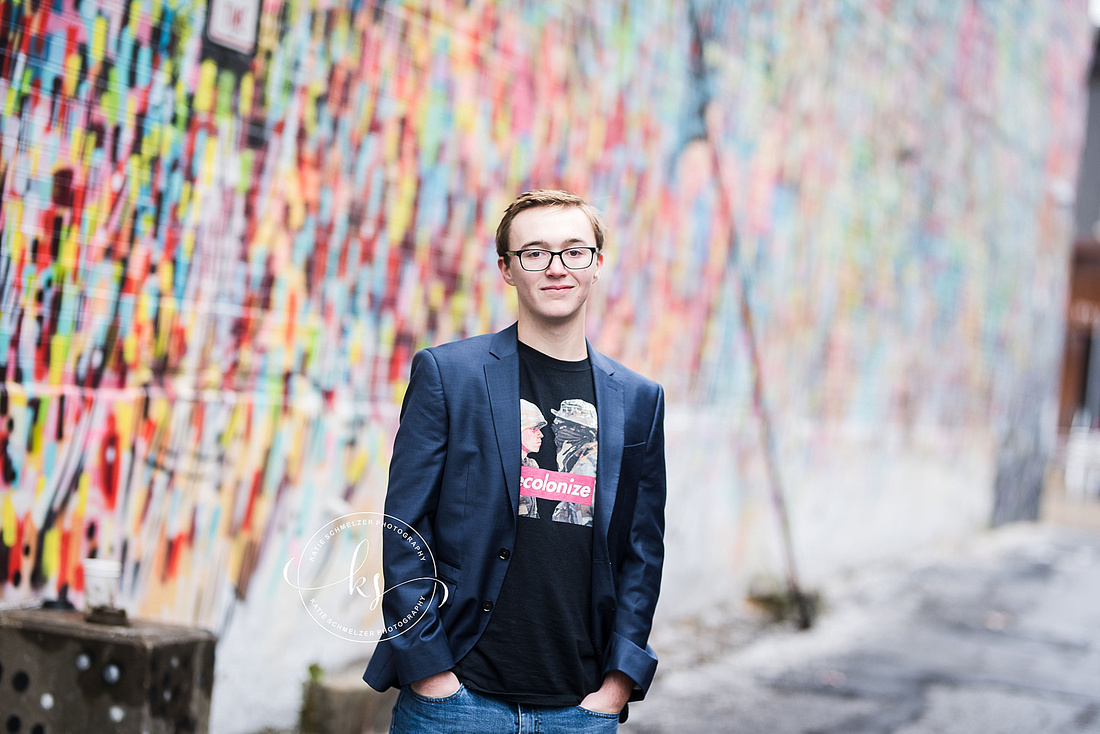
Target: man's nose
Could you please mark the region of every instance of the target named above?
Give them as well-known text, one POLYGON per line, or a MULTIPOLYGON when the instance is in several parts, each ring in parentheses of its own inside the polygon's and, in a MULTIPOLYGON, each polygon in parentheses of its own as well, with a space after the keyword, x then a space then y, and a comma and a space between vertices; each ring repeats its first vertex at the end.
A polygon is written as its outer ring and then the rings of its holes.
POLYGON ((547 269, 547 273, 551 275, 563 275, 567 272, 567 268, 565 267, 562 253, 551 253, 551 258, 550 263, 547 269))

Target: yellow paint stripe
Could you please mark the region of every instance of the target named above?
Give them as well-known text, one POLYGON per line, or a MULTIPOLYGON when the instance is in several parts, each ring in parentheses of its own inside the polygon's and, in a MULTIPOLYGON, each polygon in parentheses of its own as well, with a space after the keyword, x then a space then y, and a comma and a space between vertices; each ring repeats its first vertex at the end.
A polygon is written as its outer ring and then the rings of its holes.
POLYGON ((76 509, 76 516, 81 518, 85 517, 90 484, 90 476, 86 471, 81 473, 78 486, 78 491, 76 509))
POLYGON ((194 107, 197 112, 209 112, 213 103, 217 73, 217 65, 210 59, 204 61, 201 67, 199 83, 195 93, 194 102, 194 107))
POLYGON ((90 53, 94 62, 98 63, 103 60, 106 44, 108 28, 107 18, 102 15, 98 15, 94 23, 92 43, 90 53))
POLYGON ((60 547, 60 531, 56 526, 45 531, 42 552, 42 568, 44 575, 48 578, 54 577, 59 567, 60 547))
POLYGON ((14 495, 14 490, 10 490, 4 494, 2 503, 0 503, 0 531, 4 545, 10 548, 16 543, 17 518, 12 498, 14 495))

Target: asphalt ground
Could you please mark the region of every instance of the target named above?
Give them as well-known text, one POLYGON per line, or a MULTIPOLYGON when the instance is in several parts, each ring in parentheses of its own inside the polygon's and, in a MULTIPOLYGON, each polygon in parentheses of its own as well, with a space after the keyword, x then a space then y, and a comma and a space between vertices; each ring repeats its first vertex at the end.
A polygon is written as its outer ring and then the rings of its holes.
POLYGON ((953 545, 932 549, 899 561, 885 562, 831 582, 821 591, 823 608, 812 630, 798 632, 793 625, 766 624, 743 608, 711 609, 703 616, 656 630, 652 643, 662 661, 647 700, 633 705, 622 734, 689 733, 697 732, 855 734, 1018 734, 1100 732, 1100 529, 1026 523, 992 530, 953 545))

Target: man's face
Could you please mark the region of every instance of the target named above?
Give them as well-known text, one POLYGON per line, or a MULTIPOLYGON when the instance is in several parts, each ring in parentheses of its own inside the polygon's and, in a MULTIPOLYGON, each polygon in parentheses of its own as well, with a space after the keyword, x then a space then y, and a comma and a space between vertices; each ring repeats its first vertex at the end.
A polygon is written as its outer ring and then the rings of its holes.
POLYGON ((521 431, 521 445, 524 453, 529 454, 538 452, 542 445, 543 437, 541 426, 526 426, 521 431))
MULTIPOLYGON (((550 265, 545 271, 535 272, 523 270, 518 257, 498 258, 498 266, 505 281, 517 289, 520 318, 551 325, 566 322, 578 316, 583 317, 585 303, 602 265, 602 254, 597 254, 590 266, 579 271, 566 268, 560 257, 553 257, 550 265)), ((595 247, 595 238, 591 224, 582 210, 576 207, 539 207, 521 211, 512 221, 510 231, 510 250, 541 249, 558 252, 574 247, 595 247)))
POLYGON ((558 417, 554 419, 553 428, 555 439, 560 439, 561 441, 584 442, 590 442, 595 440, 595 431, 588 427, 573 421, 558 417))

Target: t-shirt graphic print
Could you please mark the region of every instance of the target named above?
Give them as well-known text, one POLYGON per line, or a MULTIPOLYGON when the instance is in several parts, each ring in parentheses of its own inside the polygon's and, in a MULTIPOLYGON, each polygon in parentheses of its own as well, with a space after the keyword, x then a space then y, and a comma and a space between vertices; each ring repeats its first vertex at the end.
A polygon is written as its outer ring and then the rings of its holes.
POLYGON ((585 526, 592 525, 598 448, 596 407, 583 399, 566 399, 555 409, 550 409, 554 421, 548 423, 541 410, 532 402, 521 398, 521 443, 522 459, 518 516, 539 519, 538 499, 558 500, 551 517, 553 521, 585 526), (541 452, 546 431, 554 441, 556 468, 540 467, 535 455, 541 452))

